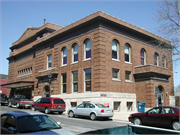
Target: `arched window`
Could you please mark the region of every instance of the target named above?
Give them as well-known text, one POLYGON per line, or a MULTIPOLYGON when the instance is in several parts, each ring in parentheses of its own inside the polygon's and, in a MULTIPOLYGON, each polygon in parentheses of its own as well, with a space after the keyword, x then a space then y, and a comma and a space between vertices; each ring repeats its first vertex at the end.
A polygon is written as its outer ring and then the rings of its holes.
POLYGON ((67 63, 67 48, 65 46, 62 50, 62 65, 66 65, 67 63))
POLYGON ((78 44, 74 44, 73 47, 73 55, 72 60, 73 62, 77 62, 78 60, 78 44))
POLYGON ((166 56, 163 55, 162 58, 162 67, 165 68, 166 68, 166 56))
POLYGON ((141 65, 146 65, 146 54, 145 49, 141 49, 141 53, 140 51, 141 55, 141 65))
POLYGON ((159 66, 158 57, 159 57, 157 53, 155 53, 154 56, 154 65, 159 66))
POLYGON ((119 59, 119 52, 118 49, 119 51, 118 42, 115 40, 113 40, 112 43, 112 58, 115 59, 119 59))
POLYGON ((85 54, 84 56, 86 56, 83 58, 88 59, 92 58, 91 57, 91 42, 88 38, 86 41, 85 39, 85 52, 84 50, 85 54))
POLYGON ((130 64, 131 60, 130 52, 131 54, 130 49, 130 45, 129 44, 125 44, 125 50, 124 48, 125 58, 125 62, 129 62, 130 64))

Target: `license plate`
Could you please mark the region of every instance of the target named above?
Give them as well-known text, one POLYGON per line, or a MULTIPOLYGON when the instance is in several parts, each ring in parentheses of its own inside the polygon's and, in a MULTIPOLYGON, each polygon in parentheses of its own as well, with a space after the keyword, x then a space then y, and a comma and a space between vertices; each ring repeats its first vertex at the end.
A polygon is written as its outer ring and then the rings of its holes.
POLYGON ((25 105, 25 107, 28 107, 30 105, 25 105))
POLYGON ((60 107, 62 106, 57 106, 60 107))
POLYGON ((110 111, 111 110, 107 110, 108 114, 110 111))

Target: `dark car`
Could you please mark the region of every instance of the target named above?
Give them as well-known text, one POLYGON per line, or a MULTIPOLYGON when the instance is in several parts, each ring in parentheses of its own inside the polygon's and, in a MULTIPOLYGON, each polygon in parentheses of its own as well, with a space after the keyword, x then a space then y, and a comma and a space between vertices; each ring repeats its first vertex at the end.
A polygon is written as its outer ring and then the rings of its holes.
POLYGON ((7 94, 0 94, 1 101, 0 99, 0 101, 1 105, 8 104, 8 99, 6 95, 7 94))
POLYGON ((161 127, 167 127, 171 128, 175 130, 179 130, 180 128, 179 119, 180 107, 164 106, 160 106, 162 107, 155 107, 146 112, 142 113, 135 113, 130 115, 129 117, 129 121, 137 125, 147 125, 161 127))
POLYGON ((55 121, 50 117, 42 113, 38 112, 34 112, 30 111, 26 112, 22 111, 15 111, 13 112, 8 112, 1 115, 1 134, 47 134, 51 135, 52 134, 71 135, 75 135, 75 134, 65 129, 64 129, 60 126, 60 122, 57 122, 55 121))
POLYGON ((66 105, 63 99, 59 98, 45 97, 39 99, 33 104, 32 105, 32 111, 39 110, 39 111, 43 111, 47 114, 53 112, 59 112, 57 113, 61 114, 65 111, 66 105))

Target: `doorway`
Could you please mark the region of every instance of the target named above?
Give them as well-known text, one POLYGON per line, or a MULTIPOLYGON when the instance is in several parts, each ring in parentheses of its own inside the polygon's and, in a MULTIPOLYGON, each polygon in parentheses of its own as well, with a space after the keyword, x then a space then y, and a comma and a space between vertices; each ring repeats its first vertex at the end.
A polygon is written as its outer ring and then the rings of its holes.
POLYGON ((44 97, 50 97, 49 86, 46 85, 44 88, 44 97))
POLYGON ((156 106, 164 106, 164 90, 162 86, 158 86, 158 88, 156 85, 155 90, 156 104, 156 106))

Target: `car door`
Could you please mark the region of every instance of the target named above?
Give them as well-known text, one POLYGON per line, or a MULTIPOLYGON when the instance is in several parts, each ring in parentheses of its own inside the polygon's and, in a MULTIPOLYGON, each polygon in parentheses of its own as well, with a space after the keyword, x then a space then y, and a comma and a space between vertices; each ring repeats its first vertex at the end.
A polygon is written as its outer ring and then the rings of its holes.
POLYGON ((34 107, 36 110, 40 110, 41 109, 40 106, 41 98, 39 99, 35 102, 34 107))
MULTIPOLYGON (((88 116, 90 116, 90 114, 93 108, 92 107, 92 106, 95 106, 90 103, 86 103, 85 105, 85 109, 84 107, 82 114, 83 112, 83 115, 88 116)), ((94 108, 95 108, 96 107, 94 107, 94 108)))
POLYGON ((172 108, 168 107, 162 107, 161 115, 159 117, 159 121, 160 121, 162 126, 169 126, 171 123, 173 119, 174 116, 175 118, 175 114, 176 115, 174 110, 172 108))
POLYGON ((7 129, 10 128, 16 129, 16 120, 14 116, 12 115, 2 115, 1 118, 1 134, 14 134, 14 132, 7 129))
POLYGON ((74 110, 76 115, 83 115, 85 113, 83 112, 85 105, 85 103, 80 104, 79 106, 77 106, 75 110, 74 110))
POLYGON ((147 125, 157 125, 159 122, 158 118, 159 120, 161 113, 160 115, 162 107, 157 107, 152 109, 145 113, 147 114, 144 116, 144 124, 147 125))

